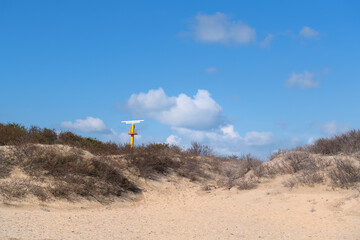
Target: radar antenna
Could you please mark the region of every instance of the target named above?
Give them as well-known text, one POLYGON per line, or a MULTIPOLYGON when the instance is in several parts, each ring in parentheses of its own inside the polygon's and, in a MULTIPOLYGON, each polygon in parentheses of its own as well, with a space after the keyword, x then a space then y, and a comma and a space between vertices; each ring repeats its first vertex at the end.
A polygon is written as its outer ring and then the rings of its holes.
POLYGON ((127 134, 130 135, 130 145, 131 149, 133 149, 134 143, 134 136, 137 135, 138 135, 138 130, 135 130, 135 124, 137 124, 142 122, 145 120, 132 120, 128 121, 122 121, 122 123, 129 124, 131 124, 131 129, 127 131, 127 134))

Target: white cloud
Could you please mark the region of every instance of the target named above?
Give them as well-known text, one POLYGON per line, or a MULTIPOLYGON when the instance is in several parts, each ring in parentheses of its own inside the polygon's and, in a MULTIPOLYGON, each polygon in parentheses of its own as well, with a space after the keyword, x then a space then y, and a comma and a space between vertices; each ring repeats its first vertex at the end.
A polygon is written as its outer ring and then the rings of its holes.
POLYGON ((236 138, 240 137, 238 133, 234 131, 234 127, 233 125, 229 125, 221 128, 222 133, 226 136, 229 136, 231 138, 236 138))
POLYGON ((195 17, 195 23, 193 27, 195 38, 198 42, 218 43, 229 43, 244 44, 249 43, 255 40, 256 36, 255 30, 240 21, 231 21, 229 17, 222 13, 219 12, 213 15, 199 14, 195 17))
POLYGON ((307 144, 309 145, 313 144, 316 140, 316 138, 314 137, 310 137, 309 139, 308 137, 307 144))
POLYGON ((274 37, 274 35, 272 34, 268 34, 262 42, 260 42, 260 46, 264 48, 265 48, 269 47, 271 42, 274 37))
POLYGON ((252 145, 257 146, 271 144, 274 138, 272 132, 259 132, 253 131, 246 134, 244 139, 246 144, 251 146, 252 145))
POLYGON ((215 67, 209 67, 205 69, 206 72, 211 73, 217 72, 217 68, 215 67))
POLYGON ((168 110, 176 104, 176 97, 168 97, 165 93, 162 88, 158 89, 151 89, 146 93, 132 94, 130 98, 128 99, 126 104, 130 111, 139 116, 146 115, 150 115, 155 118, 160 112, 168 110))
POLYGON ((317 82, 313 80, 314 74, 311 73, 307 71, 304 71, 304 73, 298 73, 300 74, 294 73, 291 74, 289 79, 285 82, 286 86, 290 88, 294 87, 303 89, 308 88, 315 88, 319 86, 319 82, 317 82))
POLYGON ((272 132, 253 131, 246 133, 242 136, 237 132, 232 124, 224 124, 222 120, 222 107, 213 100, 207 90, 198 90, 195 96, 191 97, 181 93, 177 96, 167 96, 162 88, 154 90, 151 90, 145 93, 134 94, 126 101, 126 108, 139 117, 146 117, 151 118, 159 122, 170 126, 173 132, 166 140, 166 143, 187 146, 194 141, 208 145, 214 149, 218 154, 241 154, 249 152, 255 152, 260 154, 265 158, 276 145, 275 138, 272 132))
POLYGON ((179 144, 181 140, 181 138, 177 136, 173 135, 171 135, 166 139, 166 143, 170 144, 171 145, 179 145, 179 144))
POLYGON ((329 122, 323 125, 321 129, 322 133, 328 135, 328 136, 332 136, 340 134, 350 130, 350 128, 349 126, 345 124, 341 124, 337 123, 334 121, 330 122, 329 122))
MULTIPOLYGON (((125 132, 118 133, 116 132, 112 129, 109 129, 111 130, 107 133, 102 135, 101 138, 105 141, 109 141, 119 143, 130 143, 130 136, 126 133, 126 129, 125 132)), ((141 144, 142 140, 142 135, 138 134, 140 135, 135 135, 135 144, 139 144, 139 140, 141 144)))
POLYGON ((89 133, 89 132, 98 133, 107 133, 111 131, 104 123, 101 119, 98 118, 88 117, 84 120, 82 119, 78 119, 74 122, 68 121, 63 122, 59 125, 63 128, 69 129, 76 130, 89 133))
POLYGON ((182 137, 179 145, 188 146, 190 142, 196 141, 202 144, 205 144, 213 148, 216 153, 226 155, 235 154, 239 155, 250 152, 254 153, 258 156, 261 156, 264 160, 276 145, 275 138, 271 132, 258 132, 254 131, 245 134, 245 137, 240 136, 240 134, 234 130, 234 125, 228 125, 217 129, 213 129, 208 131, 194 130, 183 128, 173 128, 173 130, 177 132, 177 135, 182 137))
POLYGON ((307 38, 314 38, 318 36, 319 34, 318 32, 313 29, 309 28, 311 27, 305 26, 304 26, 300 32, 299 35, 307 38))
POLYGON ((193 98, 190 97, 185 94, 181 94, 176 97, 170 97, 166 95, 162 88, 155 90, 150 90, 146 93, 132 94, 126 103, 127 108, 136 116, 141 117, 150 117, 164 124, 174 127, 194 129, 208 129, 219 126, 221 120, 221 114, 222 110, 221 106, 212 99, 209 92, 205 90, 199 90, 193 98))
POLYGON ((183 128, 172 128, 176 131, 186 139, 190 139, 194 141, 209 143, 214 146, 226 148, 226 147, 231 148, 245 146, 261 146, 268 145, 274 142, 274 137, 272 132, 260 132, 254 131, 246 133, 245 137, 241 137, 239 133, 235 131, 233 125, 228 125, 218 129, 214 129, 209 131, 194 130, 183 128))

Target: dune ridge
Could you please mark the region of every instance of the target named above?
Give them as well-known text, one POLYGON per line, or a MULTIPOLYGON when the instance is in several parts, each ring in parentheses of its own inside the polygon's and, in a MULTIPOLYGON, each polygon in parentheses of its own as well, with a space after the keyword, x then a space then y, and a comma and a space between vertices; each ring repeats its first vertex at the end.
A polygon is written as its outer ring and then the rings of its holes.
POLYGON ((358 131, 354 131, 331 139, 321 139, 313 145, 275 153, 266 163, 250 155, 222 157, 214 155, 208 147, 197 144, 186 150, 164 144, 151 144, 139 147, 130 152, 124 147, 111 145, 104 147, 103 143, 76 138, 82 144, 77 144, 25 142, 0 146, 0 239, 184 239, 360 239, 360 159, 358 131), (92 143, 97 145, 96 151, 89 151, 92 143), (110 148, 113 154, 105 153, 110 148))

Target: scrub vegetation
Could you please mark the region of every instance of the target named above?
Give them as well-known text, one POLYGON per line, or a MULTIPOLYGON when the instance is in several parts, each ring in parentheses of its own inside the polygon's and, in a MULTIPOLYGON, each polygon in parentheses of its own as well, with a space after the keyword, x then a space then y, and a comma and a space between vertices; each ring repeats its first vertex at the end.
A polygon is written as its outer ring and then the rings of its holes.
POLYGON ((360 131, 353 130, 342 135, 326 139, 319 139, 312 145, 301 147, 291 150, 280 150, 271 156, 269 160, 264 162, 251 155, 233 156, 224 157, 215 155, 210 147, 195 142, 186 150, 175 145, 161 144, 152 144, 137 146, 130 150, 130 145, 121 145, 111 142, 104 143, 98 140, 79 136, 71 132, 65 132, 57 133, 52 129, 33 127, 28 128, 16 123, 0 124, 0 196, 3 201, 18 200, 33 196, 43 201, 62 199, 73 201, 84 199, 108 203, 119 197, 124 197, 143 192, 140 179, 159 181, 170 175, 202 184, 205 190, 220 188, 247 190, 258 187, 262 182, 281 176, 285 178, 283 185, 289 188, 301 186, 313 186, 317 184, 326 184, 335 188, 351 188, 359 186, 360 178, 360 131))

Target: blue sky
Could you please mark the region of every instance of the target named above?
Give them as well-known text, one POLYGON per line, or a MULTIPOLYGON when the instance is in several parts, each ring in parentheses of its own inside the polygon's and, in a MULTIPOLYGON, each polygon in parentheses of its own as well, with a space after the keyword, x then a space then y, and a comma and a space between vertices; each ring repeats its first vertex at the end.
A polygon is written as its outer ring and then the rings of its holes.
POLYGON ((329 137, 360 126, 359 96, 360 82, 360 18, 358 1, 143 1, 0 1, 0 122, 18 122, 27 126, 34 125, 62 130, 70 130, 84 136, 91 136, 106 141, 125 142, 129 140, 125 133, 128 126, 121 124, 121 120, 146 119, 137 127, 142 135, 137 137, 136 143, 165 142, 188 146, 190 142, 195 141, 210 145, 220 154, 241 154, 249 152, 264 158, 277 148, 288 148, 313 142, 320 137, 329 137))

